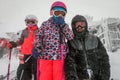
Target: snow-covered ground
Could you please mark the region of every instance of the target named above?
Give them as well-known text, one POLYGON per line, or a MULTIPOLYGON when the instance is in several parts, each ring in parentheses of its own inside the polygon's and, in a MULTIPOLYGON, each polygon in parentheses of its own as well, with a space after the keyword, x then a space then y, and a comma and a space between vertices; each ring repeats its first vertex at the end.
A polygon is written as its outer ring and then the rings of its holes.
MULTIPOLYGON (((108 52, 110 58, 111 72, 111 78, 113 78, 115 80, 120 80, 120 49, 118 50, 116 51, 118 52, 112 52, 114 53, 108 52)), ((4 56, 1 60, 0 58, 0 75, 6 75, 7 74, 8 64, 8 56, 4 56)), ((13 77, 15 77, 17 68, 18 66, 19 60, 20 59, 16 58, 16 56, 12 55, 11 64, 10 70, 11 72, 11 77, 10 75, 11 79, 13 77)))
MULTIPOLYGON (((16 72, 18 65, 19 61, 18 57, 17 57, 14 55, 12 55, 11 60, 10 69, 10 80, 11 80, 11 78, 12 78, 16 76, 16 72)), ((4 55, 2 59, 0 59, 0 75, 2 75, 6 76, 7 74, 8 68, 8 64, 9 58, 8 60, 8 55, 5 55, 5 57, 4 55)), ((1 79, 0 78, 0 80, 1 80, 1 79)), ((6 79, 5 78, 5 80, 6 80, 6 79)))
POLYGON ((117 51, 117 52, 112 53, 108 53, 110 58, 111 72, 111 78, 113 78, 115 80, 120 80, 120 49, 118 50, 117 51))

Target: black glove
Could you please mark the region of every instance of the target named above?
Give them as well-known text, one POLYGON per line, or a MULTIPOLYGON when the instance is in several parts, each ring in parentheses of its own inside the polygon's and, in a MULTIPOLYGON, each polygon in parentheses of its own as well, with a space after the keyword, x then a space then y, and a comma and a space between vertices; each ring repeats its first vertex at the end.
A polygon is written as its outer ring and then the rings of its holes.
POLYGON ((7 44, 7 47, 10 49, 12 49, 12 48, 17 46, 15 42, 11 41, 7 44))

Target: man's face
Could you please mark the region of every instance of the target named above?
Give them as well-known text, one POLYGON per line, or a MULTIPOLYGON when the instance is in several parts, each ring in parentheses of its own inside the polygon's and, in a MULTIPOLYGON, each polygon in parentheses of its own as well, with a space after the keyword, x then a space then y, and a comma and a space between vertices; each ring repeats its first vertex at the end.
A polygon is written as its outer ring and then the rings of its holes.
POLYGON ((85 29, 86 23, 84 22, 78 21, 80 22, 76 22, 75 24, 75 28, 77 32, 83 32, 85 29))

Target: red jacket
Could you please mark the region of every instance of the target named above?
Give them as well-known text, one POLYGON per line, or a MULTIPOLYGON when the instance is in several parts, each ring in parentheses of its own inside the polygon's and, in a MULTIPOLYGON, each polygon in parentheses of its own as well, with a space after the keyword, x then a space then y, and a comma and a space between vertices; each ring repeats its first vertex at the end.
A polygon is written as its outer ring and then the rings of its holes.
POLYGON ((22 31, 21 37, 20 37, 16 43, 16 47, 17 46, 21 45, 20 53, 23 54, 28 55, 32 54, 32 49, 35 36, 36 33, 38 28, 36 27, 38 26, 32 26, 34 27, 29 28, 31 27, 28 27, 22 31))

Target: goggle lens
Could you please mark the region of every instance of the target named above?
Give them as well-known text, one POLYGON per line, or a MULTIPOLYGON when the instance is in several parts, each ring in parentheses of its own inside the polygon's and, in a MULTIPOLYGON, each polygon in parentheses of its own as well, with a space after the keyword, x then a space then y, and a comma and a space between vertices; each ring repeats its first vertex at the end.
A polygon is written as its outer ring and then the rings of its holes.
POLYGON ((54 11, 54 15, 57 16, 61 15, 64 16, 66 15, 66 12, 65 11, 61 11, 57 10, 59 11, 54 11))
POLYGON ((34 24, 35 24, 35 21, 26 21, 26 24, 31 24, 29 23, 34 24))

